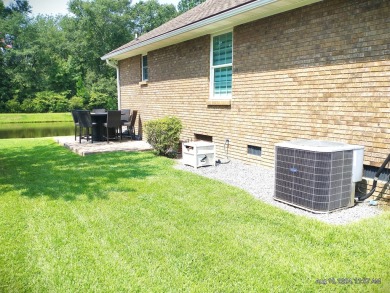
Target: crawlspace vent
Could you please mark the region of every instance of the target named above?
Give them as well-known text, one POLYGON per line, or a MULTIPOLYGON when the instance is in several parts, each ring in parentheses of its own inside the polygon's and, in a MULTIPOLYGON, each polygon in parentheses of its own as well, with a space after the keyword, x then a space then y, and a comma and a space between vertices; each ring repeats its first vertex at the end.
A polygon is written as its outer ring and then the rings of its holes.
POLYGON ((296 149, 289 147, 275 146, 276 155, 275 182, 275 191, 274 198, 281 201, 315 212, 327 212, 351 205, 353 150, 329 151, 319 151, 303 149, 296 149))

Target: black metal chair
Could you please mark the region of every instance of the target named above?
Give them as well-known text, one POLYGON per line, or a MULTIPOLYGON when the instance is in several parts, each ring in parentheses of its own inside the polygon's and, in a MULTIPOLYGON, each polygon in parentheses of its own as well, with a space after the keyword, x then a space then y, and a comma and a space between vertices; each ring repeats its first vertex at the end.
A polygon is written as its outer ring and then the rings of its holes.
POLYGON ((121 129, 122 125, 121 118, 121 111, 119 110, 117 111, 108 111, 107 114, 107 122, 103 124, 106 129, 106 135, 107 143, 109 143, 109 138, 110 140, 109 133, 109 129, 115 129, 115 139, 119 138, 118 137, 118 130, 120 133, 120 141, 122 141, 122 133, 121 129))
POLYGON ((133 110, 129 120, 128 122, 123 122, 122 125, 127 127, 127 131, 129 135, 129 136, 132 140, 135 136, 135 124, 138 112, 137 110, 133 110))
POLYGON ((77 132, 77 128, 80 127, 79 120, 77 112, 77 110, 73 110, 71 111, 74 124, 74 130, 75 140, 76 142, 77 132))
POLYGON ((92 110, 92 113, 105 113, 108 111, 106 109, 102 108, 96 108, 92 110))
MULTIPOLYGON (((123 127, 126 124, 124 123, 128 123, 130 122, 131 114, 130 115, 131 111, 130 109, 122 109, 121 112, 121 122, 123 127)), ((124 133, 122 130, 122 134, 125 134, 125 136, 129 136, 127 132, 125 131, 124 133)))
POLYGON ((125 123, 130 121, 130 116, 131 110, 129 109, 122 109, 121 112, 121 119, 122 123, 125 123))
POLYGON ((80 131, 79 134, 79 143, 81 143, 82 133, 82 131, 85 127, 86 131, 86 137, 85 137, 89 142, 89 137, 91 137, 91 141, 93 144, 93 127, 97 125, 96 124, 95 122, 92 122, 91 118, 90 111, 86 110, 81 110, 77 111, 78 118, 80 131), (90 128, 91 130, 91 135, 89 132, 90 128))

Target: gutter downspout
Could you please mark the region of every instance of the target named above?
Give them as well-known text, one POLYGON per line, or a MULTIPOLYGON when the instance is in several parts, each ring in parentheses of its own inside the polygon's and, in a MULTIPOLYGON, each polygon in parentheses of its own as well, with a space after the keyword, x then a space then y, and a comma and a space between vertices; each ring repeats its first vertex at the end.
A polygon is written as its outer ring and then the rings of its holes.
POLYGON ((119 62, 115 61, 109 59, 106 59, 106 64, 116 69, 117 78, 117 92, 118 106, 118 110, 122 109, 121 108, 121 96, 120 85, 120 81, 119 70, 118 63, 119 62))

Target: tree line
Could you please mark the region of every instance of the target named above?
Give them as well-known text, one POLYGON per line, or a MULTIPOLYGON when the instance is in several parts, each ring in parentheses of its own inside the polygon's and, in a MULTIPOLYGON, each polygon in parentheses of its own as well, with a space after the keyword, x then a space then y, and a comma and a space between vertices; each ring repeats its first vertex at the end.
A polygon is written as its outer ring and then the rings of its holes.
POLYGON ((32 16, 28 0, 15 0, 7 6, 0 0, 0 112, 39 112, 63 112, 73 109, 102 107, 108 109, 117 109, 116 73, 100 57, 118 47, 133 40, 135 36, 148 32, 184 12, 206 0, 180 0, 177 10, 173 4, 161 4, 156 0, 140 1, 134 4, 129 0, 69 0, 68 5, 69 14, 53 16, 45 15, 32 16))

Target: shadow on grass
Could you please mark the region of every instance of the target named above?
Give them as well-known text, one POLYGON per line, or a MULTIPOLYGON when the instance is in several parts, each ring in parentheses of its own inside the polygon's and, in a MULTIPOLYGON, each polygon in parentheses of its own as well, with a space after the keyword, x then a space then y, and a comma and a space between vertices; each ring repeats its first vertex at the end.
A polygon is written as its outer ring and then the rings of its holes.
POLYGON ((21 195, 33 198, 43 196, 47 196, 52 199, 76 200, 83 195, 90 200, 107 198, 107 193, 111 191, 126 192, 136 191, 137 186, 129 186, 129 179, 142 179, 158 173, 161 168, 155 160, 155 156, 150 153, 132 153, 118 152, 92 155, 81 157, 53 143, 48 143, 29 147, 9 148, 1 149, 0 164, 0 189, 1 193, 9 191, 18 191, 21 195))

